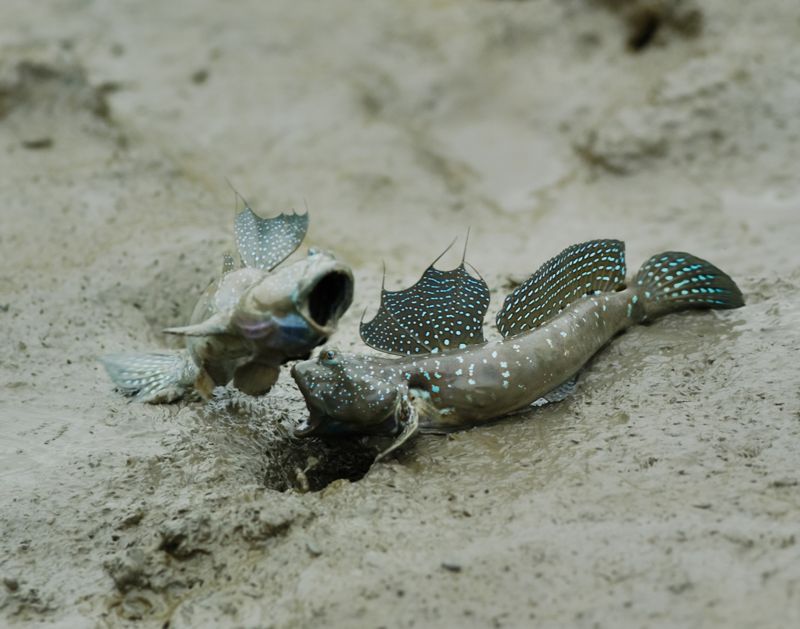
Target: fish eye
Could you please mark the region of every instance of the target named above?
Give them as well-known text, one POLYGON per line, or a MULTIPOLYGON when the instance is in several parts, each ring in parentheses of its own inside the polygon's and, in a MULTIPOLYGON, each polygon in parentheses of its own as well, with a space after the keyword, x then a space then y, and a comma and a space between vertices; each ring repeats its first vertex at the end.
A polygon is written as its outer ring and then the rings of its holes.
POLYGON ((328 349, 320 354, 320 361, 325 364, 332 365, 336 364, 336 360, 338 355, 337 351, 333 349, 328 349))

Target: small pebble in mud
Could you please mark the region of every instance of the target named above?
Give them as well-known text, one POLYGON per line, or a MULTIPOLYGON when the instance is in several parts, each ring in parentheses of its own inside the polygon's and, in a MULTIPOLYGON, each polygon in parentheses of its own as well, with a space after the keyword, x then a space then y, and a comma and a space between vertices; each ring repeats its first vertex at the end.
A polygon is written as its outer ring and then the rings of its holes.
POLYGON ((770 482, 770 486, 774 488, 782 488, 795 487, 800 483, 795 479, 781 479, 770 482))
POLYGON ((204 84, 208 79, 209 75, 209 71, 206 69, 199 69, 191 75, 191 79, 194 84, 199 85, 204 84))
POLYGON ((8 577, 6 577, 2 580, 5 586, 10 592, 16 592, 19 588, 19 583, 17 579, 8 577))
POLYGON ((306 548, 309 553, 312 557, 317 557, 321 555, 323 551, 319 547, 315 542, 309 540, 306 543, 306 548))
POLYGON ((27 149, 32 150, 42 150, 52 148, 54 142, 52 138, 48 137, 42 137, 22 141, 22 146, 27 149))
POLYGON ((133 526, 137 525, 142 519, 144 515, 144 511, 140 509, 137 509, 124 517, 119 523, 116 528, 118 529, 124 529, 133 526))
POLYGON ((664 42, 664 30, 688 38, 697 36, 702 32, 704 19, 703 14, 696 0, 595 0, 596 3, 618 13, 623 19, 627 28, 626 44, 629 51, 636 53, 643 51, 656 41, 664 42))
POLYGON ((446 570, 451 572, 458 573, 462 571, 462 567, 459 563, 451 561, 445 561, 441 563, 441 567, 446 570))

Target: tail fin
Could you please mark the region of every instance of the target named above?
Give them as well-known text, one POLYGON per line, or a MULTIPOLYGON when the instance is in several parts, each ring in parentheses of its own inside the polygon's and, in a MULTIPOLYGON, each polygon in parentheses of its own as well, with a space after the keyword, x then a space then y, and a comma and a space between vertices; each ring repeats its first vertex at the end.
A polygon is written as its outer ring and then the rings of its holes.
POLYGON ((100 359, 114 384, 126 395, 133 396, 138 401, 149 403, 160 403, 176 401, 184 395, 192 386, 198 374, 198 369, 186 351, 169 353, 123 353, 108 355, 100 359))
POLYGON ((745 305, 741 291, 730 277, 710 262, 684 252, 666 252, 652 256, 641 268, 634 281, 640 287, 646 319, 653 319, 667 313, 692 308, 705 308, 722 309, 737 308, 745 305))

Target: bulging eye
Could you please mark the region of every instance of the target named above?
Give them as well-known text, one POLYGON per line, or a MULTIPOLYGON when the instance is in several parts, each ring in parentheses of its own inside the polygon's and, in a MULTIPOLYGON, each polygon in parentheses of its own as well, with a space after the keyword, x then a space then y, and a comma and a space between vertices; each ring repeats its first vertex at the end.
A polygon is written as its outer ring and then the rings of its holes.
POLYGON ((323 363, 331 365, 336 363, 336 361, 338 354, 335 349, 328 349, 321 353, 320 358, 323 363))

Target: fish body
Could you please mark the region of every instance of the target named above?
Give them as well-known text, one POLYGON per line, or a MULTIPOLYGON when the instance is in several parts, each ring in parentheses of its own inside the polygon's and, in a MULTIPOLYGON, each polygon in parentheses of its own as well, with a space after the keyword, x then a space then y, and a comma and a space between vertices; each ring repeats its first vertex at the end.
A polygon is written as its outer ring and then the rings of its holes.
POLYGON ((291 264, 275 268, 299 246, 307 229, 307 215, 282 215, 262 220, 247 207, 236 218, 236 236, 243 267, 235 270, 232 258, 226 257, 221 277, 210 285, 196 304, 189 325, 164 330, 186 338, 186 350, 176 352, 124 353, 105 356, 101 360, 112 380, 122 392, 144 402, 171 402, 194 390, 207 399, 215 386, 222 386, 232 381, 237 388, 252 395, 266 394, 277 379, 280 365, 288 360, 307 357, 313 348, 326 341, 335 330, 338 320, 352 302, 353 278, 351 270, 328 252, 310 250, 308 256, 291 264))
POLYGON ((454 286, 443 287, 441 295, 426 295, 408 289, 392 300, 383 296, 381 309, 395 302, 425 313, 428 323, 414 324, 406 312, 380 314, 368 324, 362 324, 362 338, 386 352, 402 347, 408 355, 391 357, 323 351, 317 360, 297 363, 291 372, 306 400, 311 416, 297 431, 299 435, 348 433, 398 435, 400 443, 418 430, 444 432, 472 426, 539 404, 561 400, 572 389, 576 375, 595 353, 626 328, 673 311, 699 307, 731 308, 744 305, 740 290, 728 276, 708 262, 682 252, 669 252, 652 257, 629 284, 625 282, 624 245, 618 241, 591 241, 567 249, 547 263, 508 297, 497 321, 503 340, 485 342, 480 334, 468 340, 464 321, 473 321, 488 307, 488 297, 477 294, 473 284, 470 295, 454 286), (409 349, 408 338, 414 339, 418 346, 409 349), (457 306, 449 312, 446 305, 454 300, 457 306))

